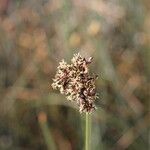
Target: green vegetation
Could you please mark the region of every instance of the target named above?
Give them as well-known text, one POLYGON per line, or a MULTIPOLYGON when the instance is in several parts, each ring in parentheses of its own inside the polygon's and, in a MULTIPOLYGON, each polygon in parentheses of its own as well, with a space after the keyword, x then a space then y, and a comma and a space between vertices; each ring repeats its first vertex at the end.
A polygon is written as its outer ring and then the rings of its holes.
POLYGON ((86 130, 91 130, 90 140, 91 150, 150 150, 150 139, 149 89, 150 63, 150 6, 148 0, 129 0, 123 1, 119 0, 105 1, 92 0, 87 1, 83 0, 66 0, 62 1, 58 0, 1 0, 0 3, 0 150, 83 150, 85 141, 85 115, 79 113, 76 105, 67 102, 64 96, 53 90, 51 86, 54 75, 59 62, 64 59, 68 62, 72 58, 74 53, 78 53, 87 58, 91 56, 95 58, 90 67, 90 72, 98 74, 99 78, 96 82, 97 93, 99 93, 99 98, 96 102, 97 110, 92 115, 92 119, 91 124, 92 128, 87 126, 86 130))

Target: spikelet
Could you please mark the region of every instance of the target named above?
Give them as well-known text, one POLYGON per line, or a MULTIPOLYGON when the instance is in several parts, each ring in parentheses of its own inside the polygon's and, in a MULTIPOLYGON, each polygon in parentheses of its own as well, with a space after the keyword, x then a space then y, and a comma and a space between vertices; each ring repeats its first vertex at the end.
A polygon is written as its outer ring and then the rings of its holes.
POLYGON ((95 80, 97 79, 97 76, 90 76, 89 71, 88 65, 92 62, 92 57, 91 57, 88 59, 83 58, 78 52, 78 54, 74 54, 74 56, 71 60, 71 64, 68 64, 63 60, 60 62, 58 68, 57 66, 57 71, 54 79, 52 85, 53 89, 58 89, 62 95, 63 93, 69 101, 75 101, 79 107, 79 111, 82 113, 83 112, 91 113, 92 111, 96 109, 96 107, 94 103, 96 99, 98 94, 96 92, 95 80))

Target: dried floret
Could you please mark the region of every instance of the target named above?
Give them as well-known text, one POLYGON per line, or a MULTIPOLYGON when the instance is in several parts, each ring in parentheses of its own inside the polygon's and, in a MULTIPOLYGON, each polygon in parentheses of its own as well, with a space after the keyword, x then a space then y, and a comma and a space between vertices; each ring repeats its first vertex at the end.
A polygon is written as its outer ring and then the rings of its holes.
POLYGON ((75 101, 79 107, 79 110, 82 114, 82 112, 86 112, 90 113, 96 108, 94 103, 97 97, 95 82, 95 81, 97 78, 97 76, 90 76, 88 66, 92 61, 92 57, 91 57, 88 59, 83 58, 79 53, 77 54, 75 54, 73 58, 71 60, 71 64, 68 64, 63 60, 60 62, 58 68, 57 66, 57 71, 54 79, 52 85, 53 89, 57 89, 61 92, 59 93, 66 95, 66 98, 70 101, 75 101))

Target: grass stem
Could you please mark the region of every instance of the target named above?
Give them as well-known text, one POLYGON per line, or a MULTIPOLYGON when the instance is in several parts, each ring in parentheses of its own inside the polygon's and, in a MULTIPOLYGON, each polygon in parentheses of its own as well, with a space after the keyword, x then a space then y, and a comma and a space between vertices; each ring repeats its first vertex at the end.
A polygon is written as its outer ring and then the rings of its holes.
POLYGON ((87 113, 86 112, 85 126, 85 150, 90 150, 91 148, 91 114, 87 113))

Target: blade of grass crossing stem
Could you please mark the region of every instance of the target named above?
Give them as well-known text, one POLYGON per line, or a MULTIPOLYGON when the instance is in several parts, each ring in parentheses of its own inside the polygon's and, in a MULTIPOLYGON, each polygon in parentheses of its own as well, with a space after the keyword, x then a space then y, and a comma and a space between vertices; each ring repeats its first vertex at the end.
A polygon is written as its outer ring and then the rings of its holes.
POLYGON ((86 113, 85 126, 85 150, 90 150, 91 148, 91 114, 86 113))
POLYGON ((51 133, 51 132, 48 126, 47 122, 40 122, 40 125, 44 138, 47 145, 48 150, 56 150, 56 146, 52 136, 51 133))

